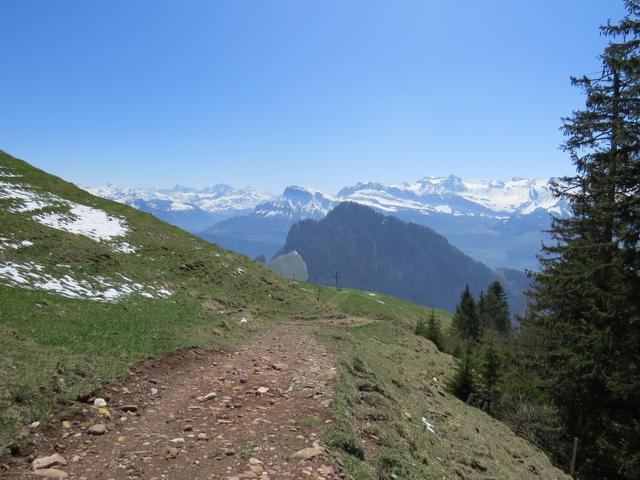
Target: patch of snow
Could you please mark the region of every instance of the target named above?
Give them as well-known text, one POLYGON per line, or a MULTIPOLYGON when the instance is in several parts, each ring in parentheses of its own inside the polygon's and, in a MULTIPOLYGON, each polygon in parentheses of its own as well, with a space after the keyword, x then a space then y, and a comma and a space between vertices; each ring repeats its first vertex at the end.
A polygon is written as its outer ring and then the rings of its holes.
POLYGON ((7 210, 16 213, 20 213, 33 211, 49 207, 54 203, 50 200, 34 192, 12 183, 0 182, 0 199, 6 199, 13 200, 17 204, 7 210))
POLYGON ((120 242, 122 243, 114 244, 113 246, 113 250, 116 251, 124 253, 134 253, 136 252, 136 248, 127 242, 120 242))
POLYGON ((11 248, 17 250, 24 247, 28 247, 33 245, 33 242, 27 240, 23 240, 18 242, 14 242, 9 239, 5 237, 0 237, 0 250, 11 248))
POLYGON ((425 426, 426 429, 430 432, 434 434, 436 434, 435 426, 428 421, 425 417, 421 417, 422 422, 425 426))
MULTIPOLYGON (((12 200, 13 204, 8 210, 15 213, 33 212, 47 208, 61 208, 68 211, 61 212, 57 211, 42 212, 31 216, 32 220, 36 221, 46 226, 71 233, 85 236, 97 242, 105 241, 109 242, 126 235, 129 231, 129 227, 124 219, 108 214, 102 210, 70 201, 49 193, 39 193, 24 186, 6 182, 0 182, 0 199, 12 200)), ((134 253, 136 248, 126 242, 122 242, 113 246, 114 251, 126 253, 134 253)))
POLYGON ((23 175, 19 175, 15 173, 12 173, 6 170, 1 170, 0 168, 0 177, 11 178, 20 177, 23 175))
POLYGON ((23 175, 17 174, 15 174, 5 170, 0 169, 0 177, 11 178, 21 177, 23 175))
POLYGON ((69 202, 70 209, 69 213, 47 212, 34 216, 33 219, 44 225, 60 230, 85 236, 97 241, 102 241, 109 240, 126 235, 128 228, 124 220, 109 215, 104 211, 83 205, 69 202))
POLYGON ((138 294, 147 298, 165 298, 173 293, 165 289, 148 286, 133 282, 123 284, 117 283, 102 276, 89 277, 85 279, 77 279, 68 274, 61 276, 55 276, 44 272, 44 266, 31 262, 22 263, 10 262, 0 263, 0 283, 10 286, 36 290, 42 290, 58 294, 64 297, 78 299, 87 299, 102 302, 110 302, 117 301, 129 295, 138 294))

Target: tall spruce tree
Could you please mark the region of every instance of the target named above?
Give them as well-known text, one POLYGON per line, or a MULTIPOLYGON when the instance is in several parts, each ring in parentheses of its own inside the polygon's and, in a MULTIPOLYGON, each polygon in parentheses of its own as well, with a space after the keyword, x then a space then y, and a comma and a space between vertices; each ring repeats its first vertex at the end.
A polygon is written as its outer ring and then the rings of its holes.
POLYGON ((627 0, 627 16, 617 24, 609 23, 601 28, 609 42, 600 58, 602 65, 601 73, 594 77, 573 78, 572 83, 583 90, 586 96, 586 107, 565 119, 563 128, 566 138, 564 146, 576 168, 576 175, 561 178, 553 187, 556 196, 568 201, 572 211, 572 217, 554 220, 551 231, 553 241, 542 249, 540 272, 535 275, 535 289, 532 299, 536 328, 547 336, 545 357, 550 380, 548 394, 558 410, 569 437, 579 437, 578 470, 581 479, 640 479, 640 125, 640 0, 627 0))
POLYGON ((414 333, 417 335, 421 336, 426 337, 427 329, 427 323, 423 316, 422 317, 422 313, 420 317, 417 321, 414 333))
POLYGON ((477 305, 477 309, 479 318, 480 328, 483 333, 489 329, 491 324, 491 321, 486 300, 484 291, 481 291, 478 298, 477 305))
POLYGON ((467 349, 462 360, 455 373, 447 385, 449 391, 461 400, 465 402, 469 401, 472 394, 476 395, 476 382, 475 382, 471 356, 469 349, 467 349))
POLYGON ((510 319, 511 317, 506 292, 499 281, 495 281, 490 285, 484 298, 484 307, 486 320, 488 327, 500 333, 506 334, 510 331, 511 325, 510 319))
POLYGON ((425 332, 425 336, 434 343, 434 344, 440 351, 444 351, 444 340, 441 329, 439 321, 435 314, 434 310, 432 309, 428 320, 426 325, 425 332))
POLYGON ((487 413, 492 414, 493 408, 498 396, 498 384, 500 377, 502 364, 500 356, 495 344, 492 334, 488 334, 485 338, 482 352, 480 368, 481 382, 481 396, 484 408, 486 409, 487 413))
POLYGON ((468 339, 478 340, 480 336, 480 321, 475 301, 471 293, 468 284, 461 294, 460 302, 456 308, 456 312, 452 322, 452 326, 455 332, 463 338, 468 339))

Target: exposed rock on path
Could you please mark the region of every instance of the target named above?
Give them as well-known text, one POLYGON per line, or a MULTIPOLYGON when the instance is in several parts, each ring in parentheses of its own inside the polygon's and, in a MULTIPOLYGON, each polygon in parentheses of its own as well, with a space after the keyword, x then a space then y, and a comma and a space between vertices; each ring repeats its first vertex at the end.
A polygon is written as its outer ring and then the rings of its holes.
POLYGON ((286 325, 256 337, 254 342, 233 353, 206 352, 195 349, 161 359, 147 361, 134 371, 125 385, 106 389, 95 397, 103 399, 108 406, 94 406, 94 397, 78 406, 56 427, 39 434, 34 451, 27 457, 15 461, 8 473, 12 478, 32 478, 49 473, 55 478, 86 480, 133 479, 292 479, 309 478, 314 480, 342 478, 341 469, 324 450, 319 434, 331 421, 329 381, 335 370, 331 356, 306 331, 308 326, 286 325), (32 469, 32 461, 56 454, 55 461, 40 461, 40 470, 32 469), (44 472, 45 466, 56 465, 56 472, 44 472))

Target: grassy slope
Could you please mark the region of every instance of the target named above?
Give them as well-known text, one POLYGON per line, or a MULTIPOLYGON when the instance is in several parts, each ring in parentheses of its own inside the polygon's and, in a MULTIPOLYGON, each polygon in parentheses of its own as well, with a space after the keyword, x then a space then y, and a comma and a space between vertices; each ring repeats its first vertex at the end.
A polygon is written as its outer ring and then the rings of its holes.
POLYGON ((261 264, 219 248, 127 206, 99 198, 10 156, 0 152, 0 169, 21 176, 0 179, 58 195, 65 199, 92 206, 126 219, 131 229, 125 240, 138 247, 138 255, 115 252, 108 246, 85 237, 46 227, 30 219, 31 213, 12 213, 7 210, 12 200, 0 199, 0 236, 32 241, 35 245, 17 250, 9 249, 0 250, 0 262, 36 262, 45 266, 47 272, 59 276, 71 273, 75 277, 97 274, 117 279, 119 273, 139 283, 164 285, 176 293, 167 299, 148 299, 135 295, 113 305, 86 300, 74 300, 40 291, 32 291, 0 286, 0 381, 0 445, 5 445, 23 424, 42 419, 58 402, 68 402, 80 393, 118 378, 136 361, 158 353, 196 344, 211 348, 232 346, 257 328, 267 328, 270 323, 294 314, 320 315, 334 311, 327 304, 316 302, 314 296, 295 288, 261 264), (242 327, 237 320, 245 316, 250 322, 242 327), (237 275, 238 267, 245 272, 237 275))
MULTIPOLYGON (((468 406, 447 392, 445 384, 455 371, 457 361, 449 355, 439 352, 431 342, 412 333, 415 322, 402 317, 391 319, 393 313, 385 319, 360 326, 324 327, 319 328, 319 338, 337 354, 340 366, 334 401, 338 423, 326 433, 326 441, 341 452, 343 460, 356 480, 381 479, 441 479, 445 478, 476 479, 547 479, 568 478, 552 466, 544 454, 511 432, 508 427, 479 410, 468 406), (434 426, 436 434, 429 432, 421 421, 423 416, 434 426)), ((368 307, 362 298, 352 295, 344 301, 352 313, 366 315, 368 307)), ((422 308, 395 299, 395 308, 415 311, 422 308)))
MULTIPOLYGON (((318 336, 337 353, 341 367, 334 400, 338 423, 326 435, 331 444, 342 448, 343 458, 356 479, 391 478, 392 472, 400 478, 557 478, 557 473, 540 453, 480 411, 467 406, 443 391, 442 382, 453 373, 454 361, 449 355, 437 353, 431 343, 412 334, 415 321, 430 310, 383 294, 320 288, 320 302, 316 286, 282 279, 257 262, 223 250, 131 208, 96 197, 0 152, 0 168, 23 176, 4 180, 28 184, 76 202, 94 206, 126 219, 132 229, 126 240, 139 248, 140 256, 114 252, 109 247, 85 238, 45 227, 19 214, 7 212, 8 201, 0 199, 0 235, 34 241, 33 246, 17 250, 0 250, 0 261, 37 261, 53 273, 63 275, 56 264, 70 264, 74 274, 124 275, 145 284, 161 283, 177 293, 166 299, 132 297, 115 304, 66 299, 53 294, 0 286, 0 405, 0 445, 6 444, 25 423, 45 419, 58 403, 71 401, 76 395, 118 378, 136 361, 158 353, 192 345, 223 349, 239 343, 257 329, 268 328, 280 319, 292 316, 314 318, 339 312, 375 320, 360 327, 319 327, 318 336), (437 436, 425 431, 420 421, 422 414, 437 426, 437 436), (247 326, 238 324, 241 317, 249 318, 247 326), (242 276, 233 275, 238 267, 246 271, 242 276), (364 462, 345 451, 363 455, 364 462), (412 414, 410 422, 404 412, 412 414)), ((451 320, 445 312, 436 311, 444 326, 451 320)))
MULTIPOLYGON (((334 399, 337 425, 327 431, 325 440, 342 454, 342 458, 355 480, 388 479, 434 479, 547 479, 568 478, 552 466, 544 454, 511 432, 508 427, 478 409, 468 406, 446 391, 446 383, 457 367, 457 361, 449 355, 439 352, 431 342, 412 333, 419 317, 427 318, 432 310, 382 293, 320 287, 320 300, 327 300, 349 315, 374 320, 366 325, 337 327, 321 326, 318 331, 319 338, 334 351, 339 361, 339 375, 334 399), (426 430, 422 416, 435 426, 436 435, 426 430)), ((452 321, 450 313, 433 309, 443 329, 448 329, 452 321)), ((318 296, 318 286, 298 283, 298 288, 318 296)))

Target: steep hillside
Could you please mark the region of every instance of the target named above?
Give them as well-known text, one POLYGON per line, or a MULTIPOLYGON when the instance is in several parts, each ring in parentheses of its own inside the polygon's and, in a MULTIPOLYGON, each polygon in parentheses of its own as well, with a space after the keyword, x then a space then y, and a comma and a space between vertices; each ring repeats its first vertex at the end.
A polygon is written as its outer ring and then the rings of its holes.
POLYGON ((332 277, 337 272, 343 278, 339 281, 345 286, 388 293, 424 305, 429 305, 453 311, 459 299, 459 295, 467 283, 476 294, 498 278, 489 268, 467 256, 448 243, 446 239, 429 229, 412 223, 405 223, 394 217, 382 215, 369 208, 353 203, 346 202, 339 205, 320 221, 305 220, 291 227, 287 241, 280 253, 296 250, 306 262, 310 278, 325 283, 333 283, 332 277))

